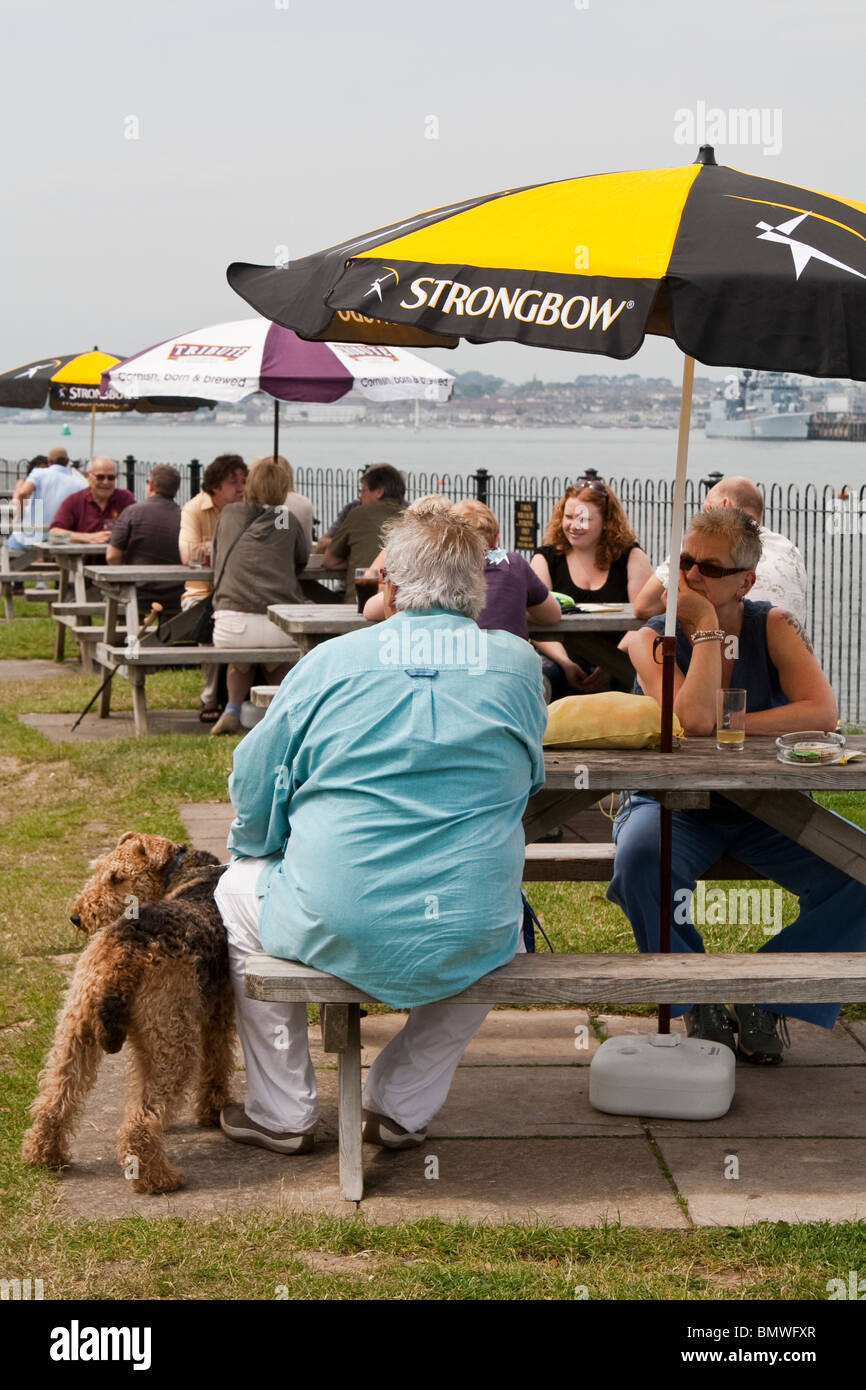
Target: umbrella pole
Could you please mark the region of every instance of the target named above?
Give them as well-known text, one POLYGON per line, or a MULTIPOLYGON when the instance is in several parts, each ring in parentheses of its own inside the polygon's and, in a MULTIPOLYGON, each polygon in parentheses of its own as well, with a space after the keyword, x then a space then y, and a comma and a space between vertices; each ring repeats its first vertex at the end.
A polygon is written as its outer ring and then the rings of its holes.
POLYGON ((95 418, 95 403, 91 409, 90 449, 89 457, 92 461, 94 454, 95 418))
MULTIPOLYGON (((680 555, 683 533, 685 488, 694 375, 694 359, 687 355, 684 359, 675 481, 669 553, 670 563, 665 621, 665 634, 662 640, 662 670, 661 753, 673 752, 673 716, 676 637, 676 614, 680 555)), ((663 805, 660 810, 660 845, 659 951, 670 953, 672 889, 672 811, 663 805)), ((659 1005, 658 1033, 670 1033, 670 1005, 659 1005)))
POLYGON ((273 451, 273 455, 275 462, 279 454, 279 436, 280 414, 280 408, 279 399, 274 399, 274 428, 273 451))

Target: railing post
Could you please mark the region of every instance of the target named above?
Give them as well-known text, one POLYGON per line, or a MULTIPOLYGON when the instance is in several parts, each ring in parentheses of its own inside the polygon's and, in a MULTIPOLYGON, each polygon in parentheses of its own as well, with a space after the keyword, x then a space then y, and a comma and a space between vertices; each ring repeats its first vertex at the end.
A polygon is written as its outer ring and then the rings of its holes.
POLYGON ((191 459, 189 466, 189 476, 190 498, 196 496, 201 490, 201 474, 200 463, 198 459, 191 459))
POLYGON ((482 467, 477 470, 473 477, 476 488, 476 499, 487 506, 487 492, 489 477, 488 470, 482 467))
POLYGON ((136 461, 134 455, 128 454, 123 461, 125 471, 126 483, 126 488, 131 492, 135 493, 135 467, 136 461))

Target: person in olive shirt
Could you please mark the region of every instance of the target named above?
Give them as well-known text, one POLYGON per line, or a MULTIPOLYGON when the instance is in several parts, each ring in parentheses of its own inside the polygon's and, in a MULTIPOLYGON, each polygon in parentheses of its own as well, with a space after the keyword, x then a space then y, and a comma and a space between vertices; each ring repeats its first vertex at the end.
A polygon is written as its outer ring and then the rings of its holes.
POLYGON ((405 507, 405 482, 400 473, 389 464, 374 464, 363 473, 360 485, 360 505, 352 508, 335 534, 324 556, 324 569, 336 569, 346 562, 346 602, 351 604, 356 598, 354 573, 356 568, 368 567, 381 549, 381 530, 386 522, 400 513, 405 507))

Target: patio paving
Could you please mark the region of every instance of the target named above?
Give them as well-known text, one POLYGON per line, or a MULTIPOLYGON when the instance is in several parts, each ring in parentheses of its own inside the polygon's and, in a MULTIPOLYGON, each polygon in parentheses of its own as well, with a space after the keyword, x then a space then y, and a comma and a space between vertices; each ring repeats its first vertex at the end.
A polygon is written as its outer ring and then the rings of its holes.
MULTIPOLYGON (((589 1105, 586 1059, 560 1061, 564 1021, 582 1011, 493 1011, 458 1069, 448 1100, 431 1125, 425 1145, 402 1154, 365 1147, 365 1196, 359 1206, 371 1219, 386 1223, 437 1215, 444 1219, 493 1222, 542 1220, 561 1225, 594 1225, 606 1219, 653 1228, 746 1224, 758 1220, 856 1220, 866 1218, 866 1151, 862 1100, 866 1092, 866 1050, 845 1027, 837 1027, 829 1041, 853 1060, 837 1066, 801 1065, 794 1050, 780 1069, 738 1068, 735 1102, 723 1120, 690 1123, 601 1114, 589 1105)), ((106 1219, 128 1214, 200 1216, 259 1207, 273 1210, 337 1214, 356 1209, 340 1199, 336 1134, 336 1069, 321 1051, 318 1026, 309 1030, 322 1108, 314 1153, 289 1159, 232 1143, 217 1130, 196 1129, 187 1112, 169 1132, 167 1151, 186 1173, 186 1186, 168 1197, 135 1195, 125 1181, 113 1149, 125 1092, 123 1054, 105 1058, 73 1146, 74 1161, 59 1183, 62 1208, 69 1215, 106 1219)), ((365 1068, 402 1022, 400 1014, 362 1019, 365 1068)), ((635 1025, 644 1031, 650 1020, 607 1018, 626 1032, 635 1025)), ((243 1096, 243 1071, 237 1072, 235 1095, 243 1096)))
MULTIPOLYGON (((729 1113, 718 1121, 688 1122, 602 1114, 589 1105, 587 1066, 605 1036, 654 1030, 654 1020, 570 1009, 493 1010, 464 1055, 445 1105, 432 1122, 426 1144, 405 1153, 387 1153, 365 1145, 365 1195, 358 1208, 379 1223, 436 1217, 474 1222, 547 1221, 557 1225, 592 1226, 604 1221, 657 1228, 748 1224, 757 1220, 846 1221, 866 1219, 866 1023, 839 1024, 831 1033, 792 1021, 792 1047, 780 1068, 737 1067, 736 1093, 729 1113)), ((196 1216, 251 1209, 337 1214, 357 1210, 339 1197, 335 1058, 322 1053, 319 1028, 309 1028, 322 1110, 314 1152, 289 1159, 228 1141, 219 1130, 198 1130, 187 1113, 169 1133, 167 1149, 186 1174, 185 1188, 166 1197, 139 1196, 125 1182, 113 1148, 124 1102, 124 1055, 105 1058, 73 1146, 74 1161, 59 1183, 61 1207, 68 1215, 107 1219, 126 1214, 196 1216)), ((232 807, 216 802, 184 806, 181 812, 192 842, 223 857, 232 807)), ((362 1020, 363 1064, 366 1068, 402 1025, 403 1014, 374 1014, 362 1020)), ((243 1097, 243 1069, 236 1074, 235 1097, 243 1097)))

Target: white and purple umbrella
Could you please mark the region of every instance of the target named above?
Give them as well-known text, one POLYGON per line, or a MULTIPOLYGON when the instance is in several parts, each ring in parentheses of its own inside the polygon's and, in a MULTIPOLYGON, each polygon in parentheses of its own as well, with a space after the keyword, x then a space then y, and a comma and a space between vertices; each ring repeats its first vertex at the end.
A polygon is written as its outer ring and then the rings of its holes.
POLYGON ((330 404, 356 392, 373 401, 424 400, 443 402, 449 400, 455 377, 403 349, 377 344, 305 341, 292 331, 259 317, 210 326, 172 338, 120 362, 102 375, 102 391, 112 390, 125 397, 204 396, 223 402, 237 402, 259 390, 275 398, 275 456, 278 451, 279 400, 330 404))

